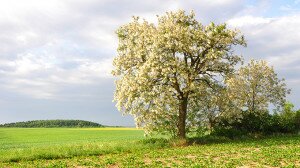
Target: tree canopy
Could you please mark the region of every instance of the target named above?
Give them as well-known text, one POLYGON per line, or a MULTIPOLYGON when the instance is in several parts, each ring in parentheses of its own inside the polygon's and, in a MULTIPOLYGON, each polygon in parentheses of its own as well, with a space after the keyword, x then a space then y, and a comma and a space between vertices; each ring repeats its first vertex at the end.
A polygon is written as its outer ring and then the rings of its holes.
POLYGON ((153 24, 134 16, 133 21, 121 27, 117 30, 119 41, 117 56, 114 60, 113 64, 115 68, 112 73, 118 77, 116 83, 116 90, 114 99, 117 103, 118 109, 124 113, 133 115, 135 119, 137 126, 143 127, 147 134, 154 131, 169 132, 180 138, 185 138, 186 134, 187 116, 192 114, 196 115, 202 111, 194 109, 199 108, 201 98, 206 94, 208 89, 212 89, 224 85, 223 81, 226 76, 233 73, 234 67, 242 58, 238 55, 234 54, 233 46, 238 45, 246 46, 243 35, 237 30, 227 28, 225 24, 218 24, 211 23, 206 26, 197 21, 193 12, 187 15, 184 11, 180 10, 176 12, 168 12, 162 16, 158 16, 158 24, 153 24))
POLYGON ((286 96, 290 91, 286 86, 283 79, 279 79, 273 68, 273 67, 268 66, 267 62, 262 60, 258 61, 252 59, 248 65, 240 68, 232 77, 227 80, 227 84, 229 89, 230 98, 236 101, 240 106, 242 108, 251 112, 267 111, 270 104, 276 107, 281 107, 285 104, 286 100, 285 101, 286 96))

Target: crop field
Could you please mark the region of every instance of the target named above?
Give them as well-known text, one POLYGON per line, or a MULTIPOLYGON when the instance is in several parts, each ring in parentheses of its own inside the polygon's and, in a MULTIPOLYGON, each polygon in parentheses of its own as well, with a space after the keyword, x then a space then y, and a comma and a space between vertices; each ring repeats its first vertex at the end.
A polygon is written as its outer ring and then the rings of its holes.
POLYGON ((0 167, 300 167, 300 136, 282 136, 259 139, 231 140, 219 138, 203 139, 196 143, 185 146, 181 145, 180 142, 171 142, 161 139, 147 139, 143 137, 143 131, 131 128, 32 128, 0 128, 0 167))

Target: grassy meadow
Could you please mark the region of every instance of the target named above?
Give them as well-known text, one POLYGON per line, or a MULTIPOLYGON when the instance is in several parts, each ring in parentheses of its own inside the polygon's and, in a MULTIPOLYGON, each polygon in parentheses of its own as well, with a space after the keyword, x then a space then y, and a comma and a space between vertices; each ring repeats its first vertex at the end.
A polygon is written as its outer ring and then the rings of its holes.
POLYGON ((107 151, 111 151, 116 145, 128 144, 131 142, 138 140, 143 139, 143 131, 132 128, 0 128, 0 162, 42 159, 64 158, 76 156, 100 154, 107 151))
POLYGON ((147 139, 143 137, 143 131, 132 128, 0 128, 0 167, 243 167, 300 167, 300 136, 297 135, 272 137, 260 139, 231 140, 224 138, 210 138, 193 140, 190 145, 186 146, 180 144, 180 142, 168 141, 161 139, 147 139))

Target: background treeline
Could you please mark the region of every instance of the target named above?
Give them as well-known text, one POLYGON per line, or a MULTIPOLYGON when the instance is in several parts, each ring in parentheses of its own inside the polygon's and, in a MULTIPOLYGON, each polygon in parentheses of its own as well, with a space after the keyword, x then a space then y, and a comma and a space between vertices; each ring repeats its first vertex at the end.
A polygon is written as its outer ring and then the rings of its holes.
POLYGON ((31 128, 42 127, 46 128, 65 127, 103 127, 103 125, 96 123, 88 121, 78 120, 36 120, 32 121, 20 122, 4 124, 0 125, 0 127, 16 127, 31 128))

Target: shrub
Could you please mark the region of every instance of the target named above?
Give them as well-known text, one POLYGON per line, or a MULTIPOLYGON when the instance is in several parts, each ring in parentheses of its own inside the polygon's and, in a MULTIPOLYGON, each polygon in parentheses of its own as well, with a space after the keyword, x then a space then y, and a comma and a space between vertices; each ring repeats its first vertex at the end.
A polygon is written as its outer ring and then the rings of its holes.
POLYGON ((300 129, 300 110, 296 111, 292 110, 294 106, 290 103, 286 103, 284 107, 282 112, 278 114, 276 113, 272 115, 267 111, 258 111, 254 112, 244 111, 242 113, 242 118, 233 120, 225 118, 221 118, 217 121, 216 125, 213 129, 212 133, 213 135, 224 136, 231 138, 240 137, 246 135, 267 135, 276 134, 297 133, 300 129))
POLYGON ((241 137, 247 135, 247 131, 246 131, 242 129, 238 129, 235 127, 225 127, 220 126, 216 127, 212 132, 211 135, 216 136, 229 137, 227 138, 233 139, 241 137))
POLYGON ((294 117, 295 127, 298 132, 300 129, 300 110, 298 110, 297 112, 296 110, 295 119, 294 117))

